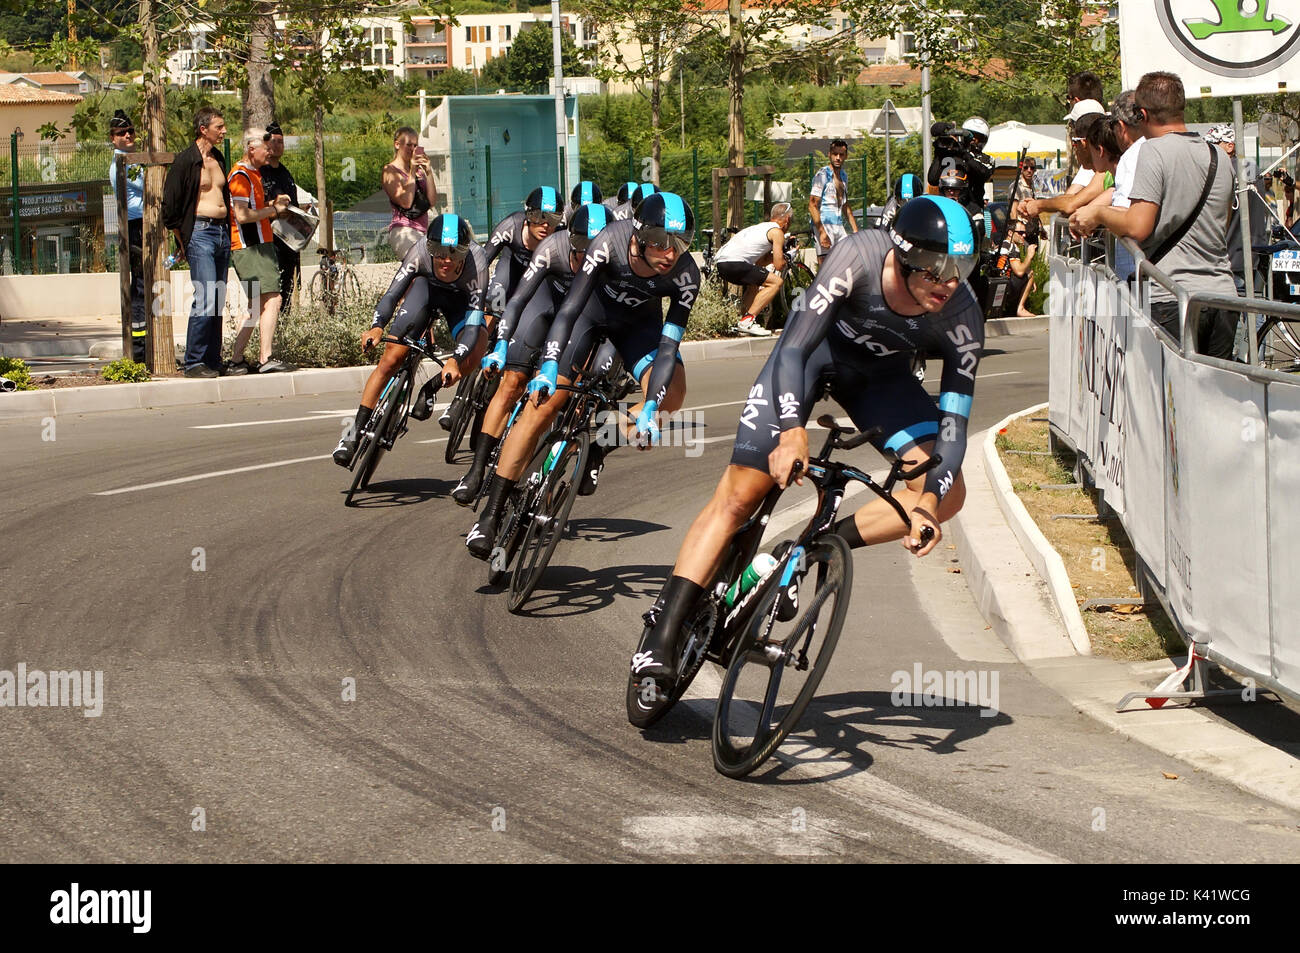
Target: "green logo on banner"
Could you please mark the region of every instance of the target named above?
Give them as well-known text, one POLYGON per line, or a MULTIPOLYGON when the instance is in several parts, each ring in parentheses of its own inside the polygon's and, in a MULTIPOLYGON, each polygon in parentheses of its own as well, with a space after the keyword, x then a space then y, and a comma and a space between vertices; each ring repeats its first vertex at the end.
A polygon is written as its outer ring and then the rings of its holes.
POLYGON ((1182 56, 1197 67, 1222 76, 1236 78, 1260 77, 1278 70, 1300 50, 1300 31, 1294 27, 1300 19, 1300 0, 1154 0, 1156 16, 1165 35, 1182 56))
POLYGON ((1183 21, 1192 36, 1199 40, 1221 33, 1239 33, 1261 31, 1280 33, 1291 26, 1290 22, 1281 17, 1270 17, 1267 8, 1268 0, 1254 4, 1249 0, 1242 2, 1235 0, 1210 0, 1219 12, 1219 22, 1213 22, 1203 19, 1188 19, 1183 21), (1247 14, 1247 8, 1253 8, 1253 12, 1247 14))

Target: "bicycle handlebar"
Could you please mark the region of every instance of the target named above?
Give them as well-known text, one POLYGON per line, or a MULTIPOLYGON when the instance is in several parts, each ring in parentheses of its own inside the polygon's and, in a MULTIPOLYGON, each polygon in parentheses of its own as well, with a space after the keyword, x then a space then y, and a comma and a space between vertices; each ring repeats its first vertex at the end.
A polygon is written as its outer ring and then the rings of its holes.
POLYGON ((385 334, 379 340, 384 343, 390 343, 404 346, 416 351, 442 367, 444 363, 431 349, 433 344, 424 338, 417 342, 405 336, 396 336, 385 334), (428 342, 428 349, 424 346, 428 342))

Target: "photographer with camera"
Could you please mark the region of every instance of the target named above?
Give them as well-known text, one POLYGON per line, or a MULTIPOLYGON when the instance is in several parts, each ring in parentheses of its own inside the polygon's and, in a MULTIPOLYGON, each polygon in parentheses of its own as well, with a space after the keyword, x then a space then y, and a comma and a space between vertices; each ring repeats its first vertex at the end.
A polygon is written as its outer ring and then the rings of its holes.
POLYGON ((959 126, 949 122, 937 122, 931 126, 934 156, 927 174, 928 185, 938 187, 943 173, 955 170, 965 172, 971 202, 984 206, 985 188, 992 176, 995 162, 982 151, 989 138, 988 122, 977 116, 972 116, 959 126))

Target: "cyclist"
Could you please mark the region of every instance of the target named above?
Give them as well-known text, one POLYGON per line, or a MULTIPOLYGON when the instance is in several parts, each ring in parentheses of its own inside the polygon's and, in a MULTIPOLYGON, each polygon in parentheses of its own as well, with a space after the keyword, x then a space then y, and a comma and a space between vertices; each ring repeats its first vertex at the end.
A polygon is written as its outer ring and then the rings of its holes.
POLYGON ((763 337, 771 336, 772 332, 758 323, 756 317, 775 297, 780 290, 787 263, 784 256, 785 232, 792 218, 792 208, 788 202, 774 204, 769 220, 740 230, 719 250, 715 258, 718 274, 727 281, 744 287, 741 302, 742 316, 737 326, 742 333, 763 337))
MULTIPOLYGON (((699 287, 699 269, 688 250, 694 231, 694 214, 676 193, 657 192, 646 197, 632 221, 612 222, 591 242, 581 269, 555 318, 542 351, 540 369, 527 388, 535 401, 514 425, 501 452, 483 513, 466 538, 470 553, 485 560, 490 554, 501 506, 523 472, 537 441, 561 410, 568 394, 557 391, 557 383, 569 384, 587 361, 597 329, 604 330, 609 342, 591 362, 598 369, 606 369, 616 351, 642 387, 646 400, 624 411, 633 422, 623 433, 647 446, 658 441, 657 412, 671 413, 681 406, 686 390, 685 372, 678 351, 699 287), (666 315, 660 302, 670 299, 666 315), (594 310, 586 310, 590 301, 598 304, 594 310)), ((607 449, 598 442, 591 446, 591 459, 578 493, 585 495, 594 492, 607 449)))
POLYGON ((806 467, 809 457, 806 421, 826 384, 860 430, 879 426, 887 436, 874 442, 878 449, 894 450, 914 466, 935 450, 943 462, 895 495, 911 514, 911 528, 899 527, 896 512, 882 500, 872 501, 834 527, 853 548, 904 537, 903 544, 918 557, 931 551, 942 537, 938 527, 961 507, 965 493, 960 471, 983 333, 981 313, 965 278, 974 266, 978 247, 968 215, 955 201, 928 195, 906 203, 889 232, 868 229, 835 243, 753 386, 740 418, 732 458, 713 496, 688 531, 672 573, 659 600, 660 613, 632 660, 633 673, 661 680, 672 676, 680 624, 712 578, 730 535, 755 511, 772 486, 803 481, 791 468, 797 461, 806 467), (910 354, 921 346, 930 346, 944 357, 939 407, 909 372, 910 354), (922 545, 921 534, 926 525, 934 530, 934 540, 922 545))
MULTIPOLYGON (((488 267, 506 250, 509 256, 498 264, 487 287, 486 298, 490 335, 496 321, 529 265, 534 250, 564 222, 556 189, 549 187, 537 187, 529 194, 522 210, 510 214, 497 223, 485 247, 488 267)), ((449 404, 438 420, 443 429, 450 431, 454 422, 464 408, 465 398, 459 394, 449 404)), ((432 392, 422 391, 420 395, 431 408, 432 392)), ((476 362, 483 356, 481 352, 470 355, 471 361, 476 362)))
POLYGON ((567 227, 548 237, 535 251, 529 266, 511 298, 497 327, 495 348, 482 359, 483 372, 493 374, 504 371, 503 380, 484 416, 473 464, 451 495, 458 504, 469 505, 477 498, 489 457, 499 441, 512 408, 525 389, 529 372, 533 370, 556 311, 563 302, 591 242, 612 218, 605 206, 589 203, 578 207, 567 227))
POLYGON ((633 181, 627 181, 619 190, 616 203, 613 209, 615 220, 623 220, 633 218, 638 207, 647 196, 657 191, 657 187, 651 183, 637 183, 633 181))
POLYGON ((602 204, 603 198, 601 190, 593 181, 581 181, 571 190, 570 199, 564 210, 564 221, 566 225, 578 209, 584 204, 602 204))
MULTIPOLYGON (((387 324, 393 320, 392 335, 418 340, 429 325, 436 310, 445 317, 457 344, 452 358, 446 363, 441 377, 436 377, 425 387, 434 393, 443 384, 455 384, 477 343, 484 323, 483 305, 488 264, 482 247, 474 242, 469 223, 456 214, 443 213, 431 221, 426 238, 409 249, 394 279, 376 306, 372 326, 361 338, 365 351, 378 344, 387 324)), ((366 383, 353 427, 344 434, 332 456, 336 464, 350 466, 358 440, 386 383, 403 363, 410 348, 390 343, 366 383)), ((415 400, 410 414, 417 419, 427 419, 431 414, 431 396, 428 402, 415 400)))
POLYGON ((892 224, 903 204, 915 197, 925 194, 925 187, 919 176, 909 173, 901 175, 895 182, 892 193, 881 214, 877 228, 888 229, 892 224))

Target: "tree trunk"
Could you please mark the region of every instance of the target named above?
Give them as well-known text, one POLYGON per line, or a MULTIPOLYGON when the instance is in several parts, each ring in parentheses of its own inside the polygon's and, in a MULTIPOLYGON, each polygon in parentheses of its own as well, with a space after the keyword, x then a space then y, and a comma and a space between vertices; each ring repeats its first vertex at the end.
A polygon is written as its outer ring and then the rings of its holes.
MULTIPOLYGON (((741 0, 728 0, 729 41, 728 56, 728 87, 730 92, 728 142, 728 168, 739 168, 744 166, 745 133, 743 110, 745 68, 744 59, 744 27, 741 0)), ((728 226, 736 228, 742 227, 743 219, 744 180, 740 177, 729 177, 728 182, 728 226)))
POLYGON ((269 55, 275 28, 273 6, 269 3, 259 3, 259 9, 251 25, 247 66, 247 81, 242 103, 241 120, 243 129, 258 127, 264 128, 273 120, 275 109, 274 92, 269 55))
POLYGON ((651 173, 653 182, 658 186, 661 182, 661 172, 660 168, 661 154, 661 77, 660 73, 662 61, 659 34, 656 34, 653 49, 653 67, 655 71, 652 81, 651 90, 652 148, 652 164, 651 173))
MULTIPOLYGON (((163 265, 164 251, 167 241, 161 214, 162 200, 167 169, 164 165, 146 165, 142 235, 146 298, 149 302, 149 332, 147 354, 150 372, 156 376, 173 375, 176 368, 171 309, 170 280, 163 265)), ((162 152, 165 148, 165 103, 157 25, 159 14, 155 0, 139 0, 139 22, 142 28, 143 64, 143 102, 144 150, 150 152, 162 152)), ((121 220, 118 228, 126 228, 128 222, 121 220)))
POLYGON ((313 113, 313 126, 314 158, 316 182, 317 210, 321 218, 322 228, 318 235, 319 244, 331 250, 333 246, 332 217, 327 207, 327 202, 323 137, 323 107, 317 104, 313 113))

